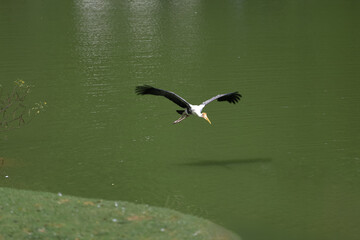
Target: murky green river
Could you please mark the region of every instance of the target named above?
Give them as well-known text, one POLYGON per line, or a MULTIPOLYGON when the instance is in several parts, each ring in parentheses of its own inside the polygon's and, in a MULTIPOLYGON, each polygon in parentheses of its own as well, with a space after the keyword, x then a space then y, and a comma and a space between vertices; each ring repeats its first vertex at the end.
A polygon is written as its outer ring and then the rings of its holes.
POLYGON ((0 158, 5 159, 0 171, 0 186, 107 199, 116 199, 167 207, 209 219, 237 233, 245 239, 316 239, 358 239, 360 232, 360 56, 359 1, 234 1, 155 1, 76 0, 72 1, 23 1, 2 1, 0 5, 0 83, 4 88, 12 86, 14 80, 21 79, 35 86, 27 101, 28 105, 41 100, 48 102, 47 110, 21 129, 0 133, 0 158), (244 97, 237 105, 215 102, 205 108, 213 125, 199 118, 192 117, 175 126, 171 123, 179 117, 175 110, 180 108, 165 98, 135 95, 134 87, 143 84, 148 84, 178 93, 192 103, 197 104, 219 93, 239 91, 244 97))

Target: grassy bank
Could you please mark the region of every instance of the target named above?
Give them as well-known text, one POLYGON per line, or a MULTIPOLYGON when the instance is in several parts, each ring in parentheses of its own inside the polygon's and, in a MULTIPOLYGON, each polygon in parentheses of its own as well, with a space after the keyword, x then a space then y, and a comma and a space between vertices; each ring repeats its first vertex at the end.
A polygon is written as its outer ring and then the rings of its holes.
POLYGON ((56 194, 0 188, 0 240, 5 239, 118 239, 129 240, 154 239, 188 240, 186 239, 232 240, 239 239, 236 235, 206 220, 167 209, 118 201, 107 201, 95 199, 87 199, 56 194))

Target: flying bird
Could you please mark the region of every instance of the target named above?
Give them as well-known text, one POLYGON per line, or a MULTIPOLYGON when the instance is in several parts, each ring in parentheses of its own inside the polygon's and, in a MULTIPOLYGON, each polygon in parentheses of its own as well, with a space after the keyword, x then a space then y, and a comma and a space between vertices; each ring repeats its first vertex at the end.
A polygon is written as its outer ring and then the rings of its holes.
POLYGON ((165 97, 184 109, 185 110, 175 110, 182 116, 177 120, 172 123, 176 124, 182 121, 191 115, 195 115, 199 117, 203 118, 211 124, 211 122, 207 116, 207 113, 203 112, 202 111, 205 106, 215 100, 220 101, 227 101, 234 104, 238 102, 242 96, 237 92, 222 94, 217 95, 205 101, 199 105, 193 105, 188 102, 184 99, 178 95, 172 92, 160 89, 158 89, 148 85, 141 86, 136 86, 135 92, 139 95, 148 95, 146 94, 161 96, 165 97))

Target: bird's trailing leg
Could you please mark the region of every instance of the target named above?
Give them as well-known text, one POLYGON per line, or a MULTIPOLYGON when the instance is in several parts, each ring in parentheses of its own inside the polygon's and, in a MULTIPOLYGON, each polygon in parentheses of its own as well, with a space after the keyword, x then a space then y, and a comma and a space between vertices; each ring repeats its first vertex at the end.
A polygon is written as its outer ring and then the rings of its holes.
POLYGON ((184 112, 180 117, 179 119, 173 122, 173 124, 176 124, 187 118, 189 115, 184 112))

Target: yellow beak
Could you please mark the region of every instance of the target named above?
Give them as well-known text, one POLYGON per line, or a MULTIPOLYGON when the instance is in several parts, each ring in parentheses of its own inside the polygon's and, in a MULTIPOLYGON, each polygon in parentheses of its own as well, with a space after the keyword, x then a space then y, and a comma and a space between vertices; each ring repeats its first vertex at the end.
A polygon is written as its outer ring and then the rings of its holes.
POLYGON ((211 122, 207 116, 204 116, 205 121, 206 119, 211 125, 211 122))

